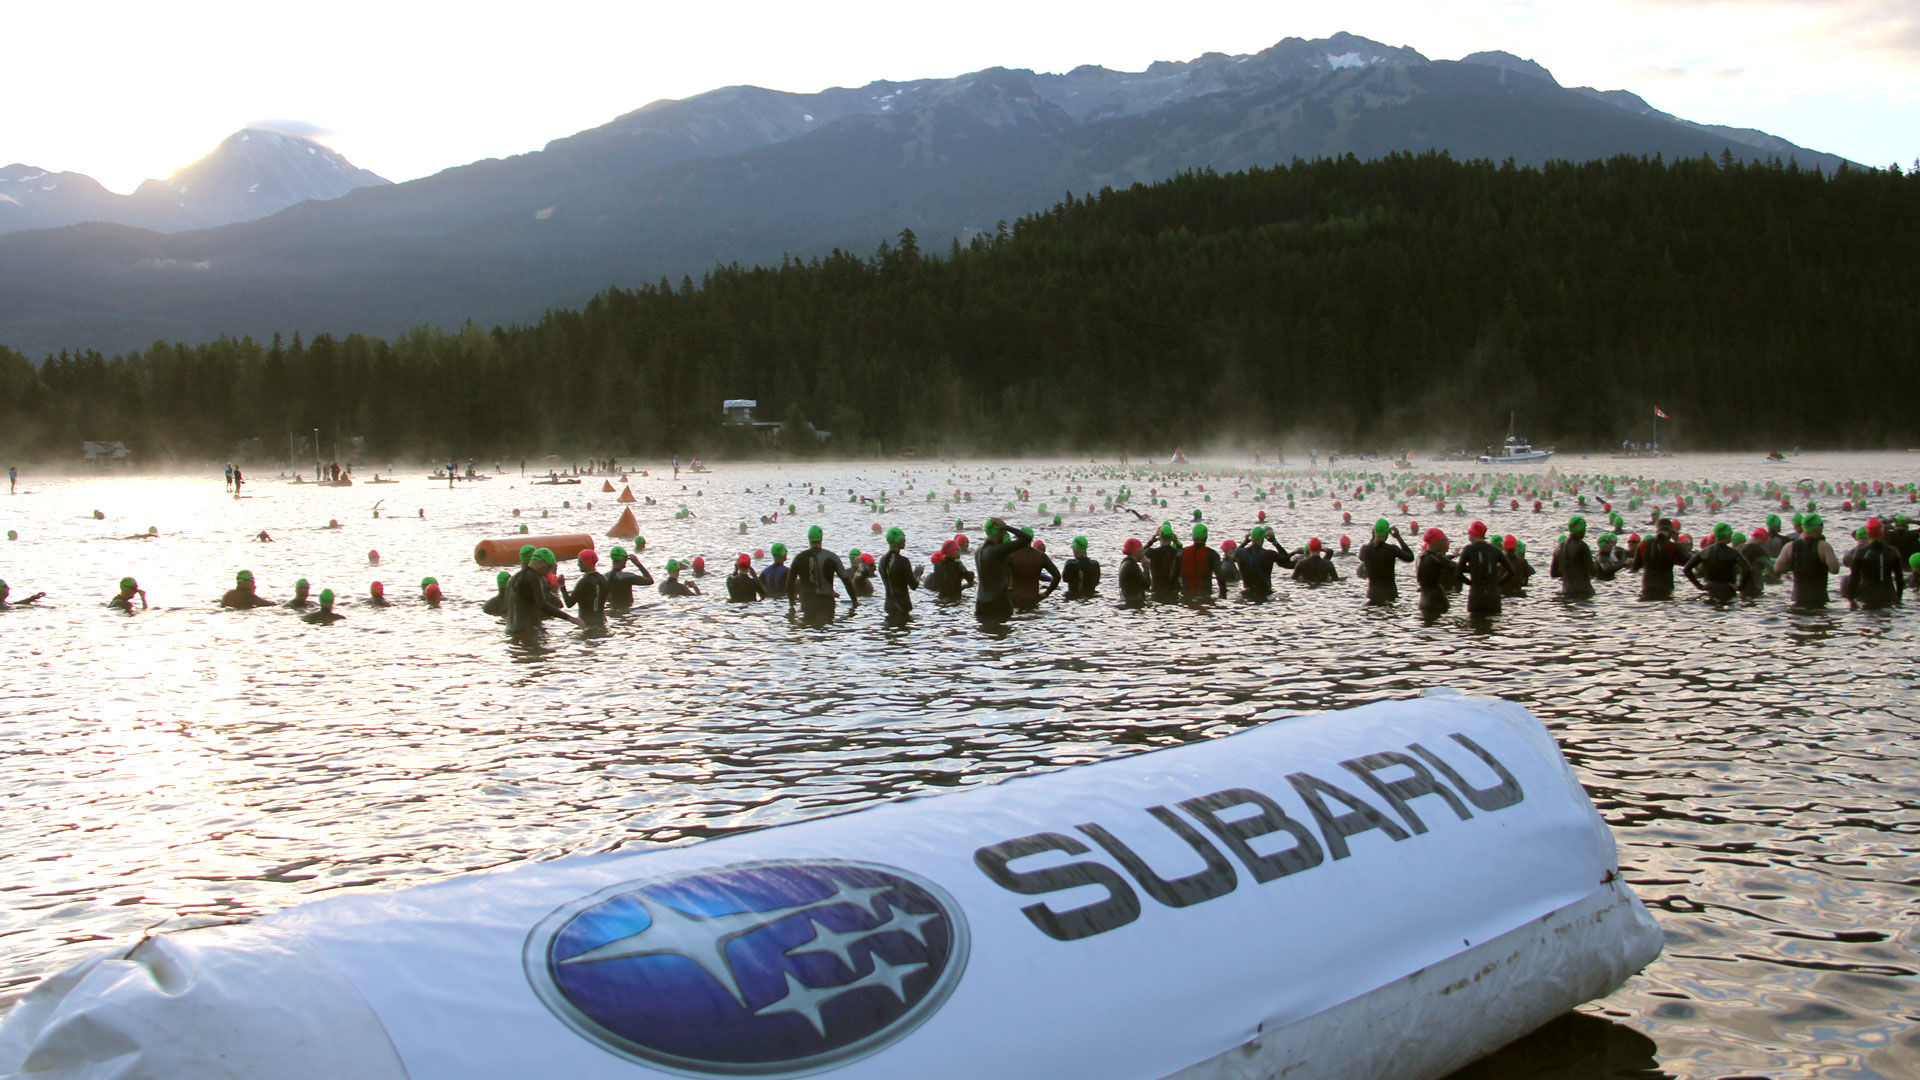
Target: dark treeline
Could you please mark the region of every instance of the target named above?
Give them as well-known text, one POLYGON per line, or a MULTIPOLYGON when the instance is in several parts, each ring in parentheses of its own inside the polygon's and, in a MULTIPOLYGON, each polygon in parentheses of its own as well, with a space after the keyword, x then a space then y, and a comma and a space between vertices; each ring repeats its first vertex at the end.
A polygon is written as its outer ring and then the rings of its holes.
POLYGON ((1625 159, 1531 170, 1431 155, 1321 161, 1227 176, 1199 174, 1078 199, 934 255, 907 233, 869 257, 843 253, 766 268, 721 267, 695 282, 612 290, 525 328, 418 330, 392 342, 362 336, 156 345, 127 357, 63 352, 38 366, 0 348, 0 453, 70 458, 82 439, 123 439, 140 458, 284 460, 289 436, 364 437, 369 457, 741 453, 760 445, 752 433, 721 427, 722 398, 758 398, 762 419, 786 422, 789 447, 812 446, 811 427, 832 432, 831 452, 1050 451, 1295 440, 1359 449, 1498 442, 1511 408, 1536 442, 1595 449, 1650 438, 1656 404, 1675 417, 1663 439, 1687 448, 1920 445, 1910 381, 1920 365, 1920 173, 1855 169, 1828 176, 1786 165, 1625 159))

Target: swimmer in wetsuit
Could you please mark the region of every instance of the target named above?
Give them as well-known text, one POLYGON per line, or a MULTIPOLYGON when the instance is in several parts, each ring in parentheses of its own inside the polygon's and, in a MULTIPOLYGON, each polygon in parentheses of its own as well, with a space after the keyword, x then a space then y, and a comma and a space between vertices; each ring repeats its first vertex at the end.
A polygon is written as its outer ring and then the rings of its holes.
POLYGON ((1843 592, 1852 608, 1880 609, 1901 603, 1905 591, 1904 562, 1897 549, 1887 541, 1883 521, 1876 517, 1866 523, 1867 542, 1854 553, 1852 569, 1843 592))
POLYGON ((1015 550, 1031 546, 1034 537, 1031 529, 1011 528, 1001 518, 995 517, 986 521, 986 540, 975 554, 975 568, 977 576, 976 615, 984 621, 1005 621, 1012 616, 1014 610, 1011 594, 1011 568, 1008 559, 1015 550))
POLYGON ((726 580, 729 602, 753 602, 766 598, 766 591, 761 579, 753 570, 750 555, 742 553, 737 556, 734 570, 726 580))
POLYGON ((972 571, 965 566, 957 541, 947 540, 933 562, 926 584, 940 600, 963 600, 964 590, 973 586, 976 580, 972 571))
MULTIPOLYGON (((1782 521, 1778 514, 1768 514, 1765 520, 1765 537, 1763 541, 1765 552, 1769 560, 1777 559, 1779 553, 1789 539, 1781 533, 1782 521)), ((1772 580, 1779 580, 1776 575, 1772 580)))
POLYGON ((253 574, 246 569, 237 573, 235 587, 224 594, 220 602, 220 607, 243 610, 253 608, 275 606, 273 602, 257 595, 253 574))
POLYGON ((1908 580, 1908 589, 1920 591, 1920 553, 1916 553, 1908 558, 1910 573, 1908 580))
POLYGON ((1750 598, 1758 597, 1764 594, 1764 581, 1771 572, 1772 560, 1766 553, 1767 531, 1763 528, 1755 528, 1747 541, 1741 544, 1738 549, 1753 571, 1739 591, 1742 596, 1750 598))
POLYGON ((1321 540, 1316 537, 1310 539, 1305 557, 1298 560, 1292 575, 1294 581, 1312 585, 1331 583, 1340 579, 1337 569, 1325 550, 1321 540))
POLYGON ((1258 525, 1249 531, 1243 543, 1236 550, 1236 560, 1240 569, 1244 595, 1255 600, 1264 599, 1274 592, 1271 577, 1275 567, 1291 570, 1296 567, 1296 558, 1273 538, 1271 529, 1264 525, 1258 525), (1267 549, 1266 543, 1273 541, 1274 549, 1267 549))
POLYGON ((1688 580, 1717 603, 1725 603, 1734 599, 1756 575, 1754 568, 1733 544, 1734 534, 1730 524, 1722 522, 1713 526, 1713 542, 1698 549, 1683 566, 1682 572, 1688 580))
POLYGON ((856 607, 859 599, 853 594, 852 576, 841 563, 837 554, 823 547, 823 530, 816 525, 809 528, 808 535, 809 547, 794 558, 788 580, 789 615, 798 607, 804 619, 821 621, 832 618, 838 599, 834 586, 836 581, 846 585, 849 592, 849 611, 856 607))
POLYGON ((1423 537, 1423 549, 1416 566, 1416 580, 1419 591, 1419 606, 1422 613, 1431 616, 1446 613, 1450 607, 1449 593, 1459 589, 1459 568, 1447 553, 1450 542, 1442 530, 1436 527, 1427 530, 1423 537))
POLYGON ((682 597, 701 594, 698 584, 679 581, 679 575, 683 567, 677 560, 669 559, 666 565, 667 579, 658 584, 658 591, 662 596, 675 597, 682 597))
POLYGON ((146 592, 139 587, 135 578, 125 577, 119 582, 119 592, 106 603, 111 608, 132 613, 132 599, 136 594, 140 597, 141 610, 146 610, 148 606, 146 592))
POLYGON ((565 611, 547 587, 545 578, 556 566, 556 558, 550 549, 540 548, 529 554, 526 567, 509 581, 508 633, 521 635, 539 633, 546 618, 559 618, 579 626, 579 620, 565 611))
POLYGON ((768 598, 778 598, 786 595, 789 569, 787 565, 787 549, 784 544, 775 542, 769 549, 773 562, 758 574, 763 595, 768 598))
MULTIPOLYGON (((436 579, 432 577, 425 577, 421 584, 422 600, 430 607, 438 607, 442 599, 442 591, 436 579)), ((548 586, 552 588, 552 582, 548 586)))
POLYGON ((1505 555, 1486 539, 1487 527, 1483 522, 1475 521, 1468 527, 1469 540, 1457 558, 1456 564, 1467 583, 1468 594, 1467 609, 1470 614, 1487 615, 1500 613, 1502 605, 1501 585, 1512 573, 1512 568, 1505 555))
POLYGON ((1630 569, 1642 573, 1641 600, 1670 599, 1673 595, 1675 566, 1684 562, 1685 558, 1674 536, 1674 524, 1670 519, 1660 518, 1657 524, 1655 535, 1643 541, 1635 549, 1630 569))
POLYGON ((310 586, 306 578, 296 580, 294 596, 283 605, 291 608, 302 609, 312 606, 309 597, 310 586))
POLYGON ((1601 581, 1612 581, 1620 570, 1629 566, 1630 561, 1626 553, 1619 544, 1617 535, 1608 531, 1600 536, 1597 550, 1594 557, 1594 577, 1601 581))
POLYGON ((623 569, 630 557, 623 547, 616 546, 610 550, 611 568, 607 576, 607 595, 606 608, 624 609, 632 607, 634 588, 654 585, 654 580, 650 573, 636 557, 632 558, 634 572, 623 569))
POLYGON ((1045 553, 1043 542, 1036 540, 1031 546, 1014 548, 1008 555, 1009 582, 1008 593, 1015 610, 1031 611, 1055 591, 1061 580, 1059 569, 1045 553), (1045 578, 1045 590, 1041 591, 1042 578, 1045 578))
POLYGON ((890 549, 879 559, 878 573, 885 592, 884 613, 890 617, 903 618, 911 614, 912 607, 911 592, 920 587, 921 575, 904 552, 906 538, 903 529, 892 527, 885 534, 890 549))
POLYGON ((1501 584, 1502 595, 1508 597, 1516 597, 1524 595, 1524 587, 1536 571, 1525 558, 1526 545, 1511 534, 1503 536, 1502 549, 1512 573, 1501 584))
POLYGON ((391 606, 389 602, 385 597, 383 583, 379 581, 372 581, 369 587, 369 598, 364 602, 370 606, 383 607, 391 606))
POLYGON ((1170 600, 1178 598, 1181 592, 1181 584, 1179 571, 1181 548, 1177 541, 1174 529, 1170 522, 1164 521, 1158 531, 1144 546, 1143 555, 1147 561, 1151 575, 1153 591, 1156 599, 1170 600))
POLYGON ((1585 541, 1587 522, 1583 515, 1574 515, 1567 522, 1567 537, 1555 549, 1550 562, 1549 572, 1551 577, 1562 581, 1561 598, 1568 600, 1591 599, 1595 594, 1593 581, 1598 569, 1594 556, 1585 541))
POLYGON ((851 591, 854 596, 861 598, 870 598, 875 595, 874 575, 876 571, 876 562, 872 555, 853 548, 849 555, 849 564, 853 573, 851 591))
POLYGON ((1071 543, 1073 554, 1062 569, 1061 578, 1066 587, 1066 600, 1091 598, 1097 593, 1101 568, 1098 562, 1088 557, 1088 539, 1084 536, 1076 536, 1071 543))
POLYGON ((1123 558, 1118 575, 1118 586, 1123 602, 1129 605, 1139 605, 1145 602, 1151 590, 1151 577, 1149 568, 1145 562, 1143 544, 1136 538, 1128 538, 1123 545, 1123 558))
POLYGON ((15 606, 23 606, 33 604, 47 595, 44 591, 17 600, 9 601, 10 589, 5 580, 0 580, 0 611, 15 606))
POLYGON ((345 617, 334 612, 333 607, 335 596, 331 589, 323 589, 320 594, 317 609, 302 616, 302 621, 310 624, 321 625, 328 625, 345 617))
POLYGON ((511 576, 507 570, 501 570, 496 574, 497 593, 483 603, 483 612, 498 617, 503 617, 508 613, 509 599, 508 593, 511 576))
POLYGON ((576 557, 580 575, 569 590, 562 580, 562 601, 567 606, 574 607, 583 621, 603 622, 607 598, 607 578, 597 571, 598 553, 592 549, 583 549, 576 557))
POLYGON ((1223 540, 1220 550, 1220 574, 1229 585, 1240 582, 1241 574, 1239 563, 1236 553, 1237 545, 1235 541, 1231 539, 1223 540))
POLYGON ((1837 557, 1823 535, 1823 521, 1818 513, 1806 513, 1800 522, 1803 531, 1784 546, 1775 561, 1776 570, 1793 576, 1792 605, 1800 607, 1825 607, 1828 600, 1827 580, 1830 575, 1839 573, 1840 565, 1837 557))
POLYGON ((1228 585, 1225 577, 1221 572, 1221 555, 1207 545, 1208 529, 1204 523, 1196 522, 1192 527, 1192 543, 1181 549, 1178 566, 1180 582, 1186 595, 1190 597, 1206 597, 1212 595, 1212 586, 1217 583, 1219 597, 1223 599, 1228 595, 1228 585))
POLYGON ((1396 562, 1414 563, 1415 556, 1396 527, 1383 517, 1372 525, 1373 538, 1358 550, 1358 574, 1368 580, 1368 603, 1377 605, 1392 604, 1399 596, 1396 578, 1396 562), (1389 538, 1397 542, 1397 546, 1388 545, 1389 538))

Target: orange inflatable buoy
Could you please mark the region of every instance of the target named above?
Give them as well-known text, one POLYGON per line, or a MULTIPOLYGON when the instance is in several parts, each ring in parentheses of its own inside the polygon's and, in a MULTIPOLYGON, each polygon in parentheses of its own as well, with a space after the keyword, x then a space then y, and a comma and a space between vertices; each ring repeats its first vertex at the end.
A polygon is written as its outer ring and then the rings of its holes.
POLYGON ((603 485, 602 489, 603 493, 610 493, 616 490, 610 481, 603 481, 603 485))
POLYGON ((623 487, 616 500, 623 503, 632 503, 636 501, 636 498, 631 491, 630 487, 623 487))
POLYGON ((480 566, 511 567, 519 566, 519 552, 522 546, 530 544, 536 548, 544 547, 552 550, 559 560, 573 559, 580 551, 595 547, 593 538, 587 534, 571 534, 528 536, 524 535, 497 539, 482 539, 474 548, 474 559, 480 566))
POLYGON ((606 534, 608 537, 629 539, 637 537, 639 533, 637 522, 630 508, 624 510, 621 516, 613 526, 606 534))

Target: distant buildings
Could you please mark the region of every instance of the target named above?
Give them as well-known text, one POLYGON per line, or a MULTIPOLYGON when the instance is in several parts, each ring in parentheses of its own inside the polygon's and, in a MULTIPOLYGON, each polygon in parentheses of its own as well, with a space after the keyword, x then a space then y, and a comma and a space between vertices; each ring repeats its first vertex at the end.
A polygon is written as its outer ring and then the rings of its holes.
MULTIPOLYGON (((727 426, 753 428, 767 446, 780 445, 784 425, 778 422, 760 421, 755 418, 758 406, 756 399, 726 399, 722 401, 723 423, 727 426)), ((825 442, 826 434, 816 432, 821 441, 825 442)))

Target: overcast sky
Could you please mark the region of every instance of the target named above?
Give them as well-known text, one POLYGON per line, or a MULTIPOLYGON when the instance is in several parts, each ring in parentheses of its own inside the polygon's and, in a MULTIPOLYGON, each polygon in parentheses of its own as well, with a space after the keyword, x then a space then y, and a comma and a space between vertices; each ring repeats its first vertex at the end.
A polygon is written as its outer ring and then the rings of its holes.
POLYGON ((1126 71, 1209 52, 1253 53, 1289 36, 1321 37, 1343 30, 1447 60, 1481 49, 1503 49, 1547 66, 1563 85, 1631 89, 1661 109, 1696 121, 1764 129, 1800 144, 1882 167, 1920 158, 1920 0, 1205 0, 1068 4, 1042 0, 926 4, 568 0, 547 2, 344 0, 299 5, 221 0, 55 2, 7 5, 8 102, 0 110, 0 161, 82 172, 121 192, 192 162, 236 129, 265 120, 316 133, 359 166, 401 181, 478 159, 525 152, 653 101, 740 83, 803 92, 886 79, 944 77, 995 65, 1061 72, 1086 62, 1126 71))

